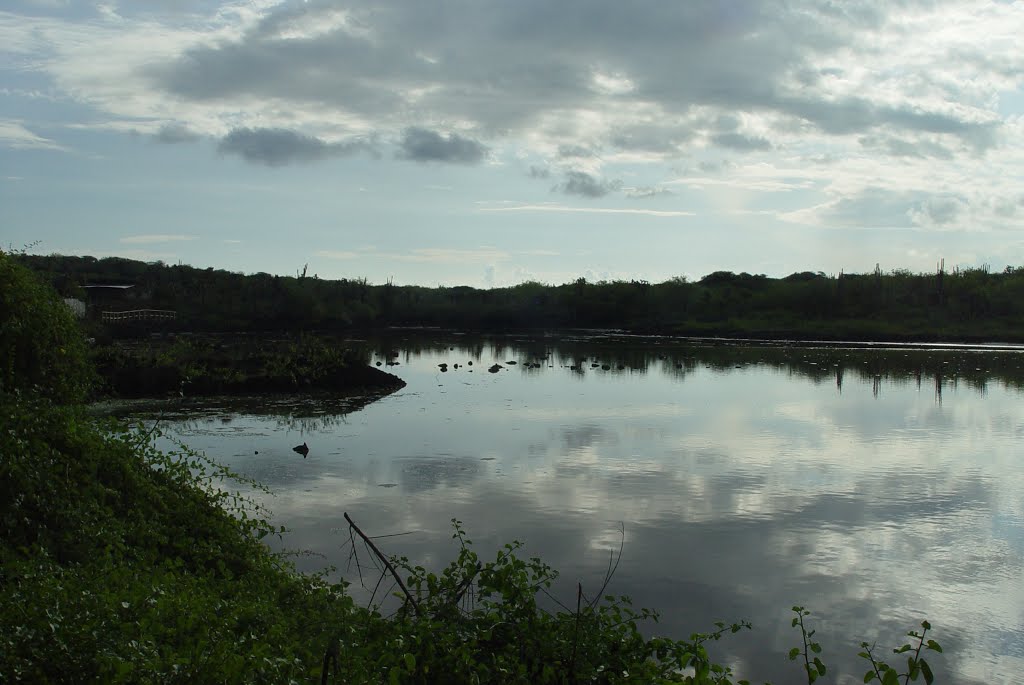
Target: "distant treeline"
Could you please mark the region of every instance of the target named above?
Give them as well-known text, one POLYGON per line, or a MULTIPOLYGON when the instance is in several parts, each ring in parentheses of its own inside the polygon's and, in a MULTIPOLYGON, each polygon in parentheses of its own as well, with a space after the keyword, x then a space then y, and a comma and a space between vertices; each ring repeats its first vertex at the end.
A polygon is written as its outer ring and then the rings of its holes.
POLYGON ((241 273, 113 258, 24 255, 24 263, 47 276, 60 293, 87 301, 89 318, 100 318, 97 312, 147 308, 177 311, 176 320, 162 325, 180 330, 211 332, 246 331, 313 331, 330 332, 394 326, 424 326, 484 330, 579 328, 614 328, 645 333, 838 339, 943 340, 1024 340, 1024 266, 993 274, 986 268, 961 268, 918 275, 905 270, 859 274, 796 273, 783 278, 719 271, 691 283, 683 276, 656 285, 645 281, 576 281, 560 285, 529 282, 506 288, 438 287, 372 285, 365 279, 326 280, 315 277, 241 273), (97 285, 132 285, 130 289, 84 287, 97 285))

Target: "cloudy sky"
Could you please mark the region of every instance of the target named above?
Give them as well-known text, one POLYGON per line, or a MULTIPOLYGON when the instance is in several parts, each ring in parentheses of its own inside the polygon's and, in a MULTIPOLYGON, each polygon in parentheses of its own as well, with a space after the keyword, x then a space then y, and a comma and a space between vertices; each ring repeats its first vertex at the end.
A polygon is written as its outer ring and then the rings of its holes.
POLYGON ((796 271, 933 270, 939 258, 950 266, 1024 265, 1024 2, 975 0, 719 0, 715 2, 646 0, 375 0, 368 2, 277 0, 5 0, 0 11, 0 240, 5 248, 36 243, 33 252, 126 257, 292 275, 305 264, 322 278, 365 277, 372 282, 501 286, 526 280, 695 278, 720 269, 781 276, 796 271))

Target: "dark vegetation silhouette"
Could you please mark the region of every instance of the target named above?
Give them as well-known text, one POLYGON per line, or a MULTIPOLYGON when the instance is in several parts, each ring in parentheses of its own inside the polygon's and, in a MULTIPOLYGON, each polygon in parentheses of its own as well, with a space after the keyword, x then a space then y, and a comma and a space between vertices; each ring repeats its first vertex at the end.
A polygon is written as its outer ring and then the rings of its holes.
MULTIPOLYGON (((101 377, 100 394, 121 397, 197 396, 253 394, 286 394, 301 397, 309 393, 382 394, 400 389, 405 383, 393 375, 368 365, 367 351, 342 343, 338 344, 323 337, 306 335, 297 338, 268 339, 264 336, 222 340, 214 336, 178 336, 164 340, 119 340, 112 344, 91 346, 89 356, 101 377)), ((147 329, 136 329, 134 333, 145 333, 147 329)))
MULTIPOLYGON (((90 300, 90 318, 103 310, 151 309, 176 311, 174 322, 138 324, 140 330, 164 329, 203 332, 332 332, 396 326, 415 326, 472 329, 483 331, 570 328, 614 328, 646 333, 806 339, 1024 341, 1024 267, 993 273, 986 267, 945 269, 941 266, 933 273, 915 274, 905 270, 859 274, 796 273, 783 278, 718 271, 691 283, 681 277, 654 284, 643 281, 576 281, 556 286, 531 281, 506 288, 439 287, 372 285, 364 278, 329 280, 305 276, 305 268, 294 277, 261 273, 246 275, 229 271, 110 258, 25 255, 22 262, 45 276, 61 294, 90 300), (133 285, 131 289, 85 293, 83 285, 133 285)), ((129 322, 115 329, 126 333, 134 329, 129 322)))

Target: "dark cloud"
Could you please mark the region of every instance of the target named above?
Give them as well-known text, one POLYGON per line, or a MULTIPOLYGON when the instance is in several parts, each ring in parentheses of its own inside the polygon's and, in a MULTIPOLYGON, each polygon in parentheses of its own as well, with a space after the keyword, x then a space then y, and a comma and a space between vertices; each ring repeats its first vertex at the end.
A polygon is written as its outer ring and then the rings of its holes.
POLYGON ((568 171, 565 176, 565 181, 555 186, 553 190, 569 195, 575 195, 592 198, 599 198, 621 189, 623 183, 619 180, 609 180, 597 178, 588 173, 577 171, 568 171))
POLYGON ((192 131, 182 124, 166 124, 160 128, 158 132, 154 135, 155 140, 162 143, 176 143, 193 142, 199 139, 199 135, 192 131))
POLYGON ((687 144, 695 138, 697 127, 692 124, 681 124, 675 125, 660 123, 645 123, 617 127, 611 132, 608 142, 615 147, 624 150, 662 154, 679 154, 687 144))
POLYGON ((735 165, 725 160, 721 161, 703 161, 697 164, 697 168, 700 172, 707 173, 718 173, 730 169, 735 165))
POLYGON ((723 113, 714 118, 713 124, 714 128, 721 132, 734 132, 740 127, 741 123, 740 119, 732 113, 723 113))
POLYGON ((881 128, 950 135, 960 138, 980 150, 993 146, 997 142, 998 125, 994 122, 986 122, 963 119, 944 113, 923 111, 916 107, 879 106, 864 98, 852 97, 833 101, 804 98, 781 98, 774 103, 774 109, 811 123, 824 132, 837 135, 857 134, 881 128))
POLYGON ((1017 213, 1019 207, 1024 207, 1024 198, 1015 203, 1011 200, 1002 199, 998 200, 993 203, 993 212, 998 216, 1004 218, 1013 218, 1017 213))
POLYGON ((485 160, 489 149, 478 141, 452 133, 446 137, 436 132, 421 128, 413 127, 405 130, 403 137, 399 145, 399 157, 420 162, 428 162, 432 161, 467 164, 475 164, 485 160))
POLYGON ((539 179, 546 179, 550 178, 551 174, 550 170, 546 167, 540 167, 531 165, 528 173, 530 178, 539 179))
POLYGON ((945 226, 956 223, 967 210, 967 204, 963 199, 950 196, 938 196, 929 198, 920 203, 918 207, 911 211, 910 216, 917 224, 937 226, 945 226))
POLYGON ((332 157, 345 156, 361 151, 372 151, 371 143, 364 140, 342 143, 329 143, 315 137, 307 136, 285 129, 260 129, 240 128, 232 131, 219 142, 218 150, 223 154, 235 154, 252 163, 276 167, 294 163, 316 161, 332 157))
POLYGON ((768 150, 772 149, 771 143, 766 139, 759 137, 755 137, 733 132, 716 134, 711 137, 711 142, 718 146, 741 151, 751 151, 768 150))
POLYGON ((591 158, 596 156, 595 152, 588 148, 578 145, 560 145, 558 149, 558 156, 563 159, 568 158, 591 158))

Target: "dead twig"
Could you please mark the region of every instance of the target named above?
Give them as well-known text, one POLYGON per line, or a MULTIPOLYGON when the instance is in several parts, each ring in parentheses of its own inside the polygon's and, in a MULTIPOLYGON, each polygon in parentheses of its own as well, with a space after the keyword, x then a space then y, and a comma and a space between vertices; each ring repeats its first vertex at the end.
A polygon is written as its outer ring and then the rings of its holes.
POLYGON ((421 617, 421 610, 417 601, 409 591, 398 573, 388 559, 374 544, 369 537, 365 535, 346 512, 343 513, 344 517, 354 532, 359 535, 376 556, 385 566, 400 587, 409 603, 412 605, 417 617, 421 617))
POLYGON ((469 589, 476 577, 482 569, 482 565, 479 561, 472 573, 467 575, 460 583, 451 597, 450 604, 457 607, 465 594, 469 589))
POLYGON ((588 605, 592 610, 599 603, 617 569, 622 557, 622 551, 624 547, 624 524, 620 523, 620 546, 617 555, 613 552, 610 552, 608 567, 601 587, 593 599, 588 601, 588 605))
POLYGON ((576 682, 575 668, 579 640, 579 636, 581 613, 581 605, 583 597, 582 584, 578 581, 577 605, 576 610, 573 649, 569 666, 569 682, 576 682))

